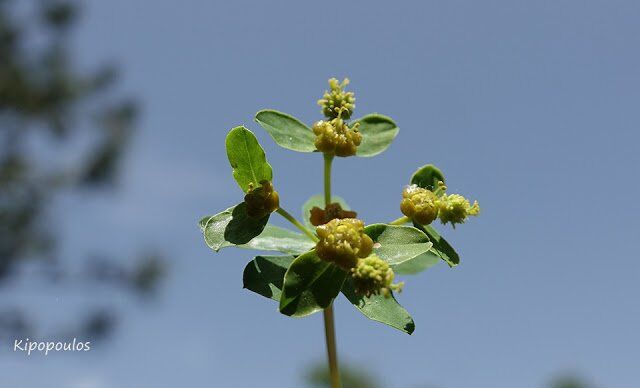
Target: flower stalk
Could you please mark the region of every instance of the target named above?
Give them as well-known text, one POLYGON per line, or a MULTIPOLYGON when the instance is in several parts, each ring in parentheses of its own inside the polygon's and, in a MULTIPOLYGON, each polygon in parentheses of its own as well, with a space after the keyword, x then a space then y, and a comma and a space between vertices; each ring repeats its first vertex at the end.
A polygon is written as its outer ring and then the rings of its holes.
POLYGON ((301 231, 313 241, 316 242, 318 241, 318 238, 308 229, 303 225, 294 217, 292 215, 282 208, 279 208, 275 211, 291 223, 297 228, 301 231))
POLYGON ((411 221, 410 220, 408 217, 404 216, 402 216, 397 219, 392 221, 387 224, 392 225, 403 225, 411 221))
MULTIPOLYGON (((325 337, 330 376, 331 386, 333 388, 340 388, 341 383, 338 365, 336 340, 334 319, 333 304, 331 303, 327 308, 323 310, 323 316, 325 331, 325 337)), ((331 203, 331 171, 333 155, 324 153, 324 189, 325 207, 331 203)))

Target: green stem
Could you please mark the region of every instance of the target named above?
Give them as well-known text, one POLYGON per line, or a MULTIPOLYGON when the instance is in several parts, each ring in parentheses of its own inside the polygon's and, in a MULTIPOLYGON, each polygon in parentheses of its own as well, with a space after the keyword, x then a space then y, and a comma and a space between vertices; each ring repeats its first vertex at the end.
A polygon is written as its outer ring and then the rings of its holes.
MULTIPOLYGON (((332 304, 323 311, 325 335, 331 384, 331 388, 340 388, 341 384, 337 356, 337 350, 335 330, 333 308, 332 304)), ((324 190, 325 206, 331 203, 331 171, 333 156, 325 153, 324 156, 324 190)))
POLYGON ((324 153, 324 190, 325 206, 331 203, 331 169, 332 165, 333 155, 328 154, 324 153))
POLYGON ((336 340, 335 333, 333 309, 332 304, 323 311, 323 313, 325 328, 325 336, 327 347, 327 351, 330 375, 331 387, 334 388, 340 388, 340 378, 338 366, 336 340))
POLYGON ((403 225, 410 221, 410 220, 408 217, 404 216, 388 223, 390 225, 403 225))
POLYGON ((275 211, 282 216, 290 222, 295 226, 301 231, 309 237, 312 241, 317 242, 318 240, 317 236, 316 236, 303 225, 289 213, 285 210, 281 208, 279 208, 275 211))

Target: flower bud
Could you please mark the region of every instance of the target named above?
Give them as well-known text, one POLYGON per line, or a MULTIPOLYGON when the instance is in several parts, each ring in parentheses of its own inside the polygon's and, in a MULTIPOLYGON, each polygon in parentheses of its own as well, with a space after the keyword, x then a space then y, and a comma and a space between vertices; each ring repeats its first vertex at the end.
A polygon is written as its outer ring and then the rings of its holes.
POLYGON ((327 118, 331 119, 339 117, 343 119, 349 119, 351 116, 355 107, 355 98, 353 92, 345 92, 344 88, 349 84, 349 80, 345 78, 340 84, 337 79, 333 78, 329 80, 330 90, 324 92, 323 98, 318 101, 318 103, 322 108, 322 112, 327 118))
POLYGON ((323 225, 317 227, 316 230, 319 240, 316 246, 316 253, 321 259, 335 264, 345 270, 353 268, 357 263, 358 258, 363 258, 368 256, 372 252, 373 246, 373 242, 371 238, 364 233, 364 223, 360 220, 353 218, 348 218, 344 219, 334 219, 323 225))
POLYGON ((357 265, 351 269, 351 275, 355 288, 357 294, 367 296, 376 295, 380 294, 386 297, 390 297, 392 289, 401 292, 404 283, 392 284, 394 277, 394 273, 387 262, 383 260, 374 254, 366 258, 358 260, 357 265))
POLYGON ((256 188, 253 188, 245 195, 244 200, 246 204, 246 211, 248 216, 259 219, 275 211, 279 208, 279 197, 278 192, 274 191, 272 183, 269 181, 264 180, 260 182, 261 186, 256 188))
POLYGON ((313 207, 310 212, 310 221, 312 225, 317 226, 325 224, 330 221, 334 219, 354 218, 357 216, 356 212, 345 210, 344 211, 339 203, 330 203, 323 209, 317 207, 313 207))
POLYGON ((464 223, 464 222, 468 216, 475 216, 479 214, 480 208, 476 200, 472 206, 464 196, 457 194, 446 195, 446 194, 439 199, 438 204, 439 211, 438 215, 442 223, 445 224, 449 222, 455 227, 455 223, 464 223))
POLYGON ((400 205, 400 208, 403 214, 419 224, 424 225, 428 225, 436 219, 438 215, 438 198, 432 191, 419 187, 416 185, 409 185, 403 191, 403 198, 400 205))
POLYGON ((358 147, 362 140, 362 136, 357 130, 359 123, 354 124, 351 128, 341 119, 337 118, 330 121, 319 121, 314 124, 312 129, 316 135, 315 145, 318 150, 324 153, 333 154, 337 156, 344 157, 355 155, 358 147))

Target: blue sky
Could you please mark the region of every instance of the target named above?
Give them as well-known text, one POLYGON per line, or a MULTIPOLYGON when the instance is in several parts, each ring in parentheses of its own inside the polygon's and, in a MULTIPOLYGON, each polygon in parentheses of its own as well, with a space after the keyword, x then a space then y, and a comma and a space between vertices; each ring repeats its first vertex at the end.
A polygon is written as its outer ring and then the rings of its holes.
MULTIPOLYGON (((637 384, 637 361, 640 357, 640 308, 636 300, 640 267, 635 250, 640 224, 638 169, 640 78, 640 4, 632 1, 465 1, 392 3, 377 1, 267 2, 85 1, 85 14, 74 41, 82 65, 88 67, 111 59, 122 66, 121 91, 138 96, 143 105, 140 130, 133 142, 118 191, 96 197, 75 196, 61 201, 56 211, 65 240, 62 254, 72 258, 99 250, 125 256, 137 253, 140 247, 159 247, 170 259, 171 272, 158 300, 151 307, 123 301, 125 318, 115 339, 88 355, 59 355, 35 358, 9 357, 0 366, 6 384, 36 386, 55 381, 59 387, 299 386, 305 365, 325 358, 321 315, 296 320, 279 315, 275 304, 242 289, 242 269, 251 256, 249 251, 208 251, 195 224, 200 216, 217 212, 241 200, 224 153, 223 137, 230 128, 243 123, 256 132, 271 162, 284 207, 295 213, 307 197, 321 192, 321 157, 281 150, 253 121, 254 112, 267 107, 285 111, 309 123, 321 118, 317 101, 331 76, 350 78, 357 98, 355 117, 376 111, 393 117, 402 130, 390 149, 376 158, 337 160, 333 187, 369 222, 396 219, 401 190, 416 167, 433 162, 445 172, 450 190, 480 201, 482 216, 456 229, 440 228, 461 254, 462 264, 453 271, 442 264, 417 277, 405 277, 405 292, 398 298, 416 320, 416 333, 411 337, 363 318, 342 298, 336 307, 340 359, 369 367, 391 387, 542 387, 555 374, 572 370, 605 387, 631 387, 637 384)), ((82 296, 19 295, 44 311, 73 312, 82 307, 82 296)), ((103 298, 122 298, 108 293, 103 298)))

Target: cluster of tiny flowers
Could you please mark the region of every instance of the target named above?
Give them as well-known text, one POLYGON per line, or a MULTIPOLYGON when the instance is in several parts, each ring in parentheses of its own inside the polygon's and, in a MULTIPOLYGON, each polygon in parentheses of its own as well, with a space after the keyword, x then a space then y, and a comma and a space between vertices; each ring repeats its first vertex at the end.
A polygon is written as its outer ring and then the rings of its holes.
POLYGON ((373 242, 371 238, 364 233, 364 223, 360 220, 353 218, 347 218, 343 219, 334 219, 323 225, 317 227, 316 230, 319 240, 316 246, 316 254, 323 260, 334 264, 347 271, 356 266, 359 258, 364 258, 370 255, 373 249, 373 242))
POLYGON ((456 223, 463 223, 468 216, 477 216, 480 211, 479 203, 475 200, 472 206, 468 199, 458 194, 454 194, 448 195, 444 194, 438 201, 439 212, 438 213, 439 218, 443 224, 450 222, 454 227, 456 223))
POLYGON ((353 280, 356 292, 357 293, 368 297, 379 294, 389 298, 392 290, 400 292, 404 284, 403 282, 396 284, 392 284, 394 277, 394 273, 387 262, 383 260, 374 254, 366 258, 359 260, 356 266, 351 269, 351 276, 353 280))
POLYGON ((418 223, 424 225, 428 225, 436 219, 438 215, 438 198, 435 193, 427 189, 421 188, 416 185, 410 185, 405 188, 402 193, 403 197, 400 207, 403 214, 418 223))
POLYGON ((349 273, 353 281, 356 293, 368 297, 372 295, 382 295, 389 298, 392 290, 401 291, 403 283, 393 284, 394 274, 388 263, 372 253, 373 247, 373 240, 364 233, 364 223, 358 219, 348 218, 346 219, 334 219, 316 229, 320 239, 316 246, 316 254, 323 260, 333 263, 349 273))
POLYGON ((345 92, 344 88, 349 84, 349 80, 345 78, 341 83, 336 78, 331 78, 329 81, 330 90, 324 92, 323 98, 318 101, 318 103, 322 108, 322 112, 327 118, 331 119, 336 118, 349 119, 351 116, 355 107, 355 98, 353 92, 345 92))
POLYGON ((312 225, 317 226, 325 224, 330 221, 334 219, 355 218, 357 215, 357 213, 353 211, 343 210, 339 203, 330 203, 323 209, 316 206, 311 209, 310 214, 310 221, 312 225))
POLYGON ((451 223, 455 228, 455 224, 464 223, 468 216, 475 216, 479 214, 480 208, 476 200, 472 206, 469 201, 461 195, 457 194, 443 194, 438 198, 437 192, 446 190, 444 184, 440 182, 436 192, 413 185, 407 186, 403 191, 403 198, 400 205, 400 208, 403 214, 415 222, 422 225, 429 225, 438 217, 443 224, 451 223))
POLYGON ((312 129, 316 136, 315 145, 318 150, 324 153, 330 154, 342 157, 352 156, 356 154, 357 148, 360 144, 362 140, 362 136, 358 130, 359 123, 354 124, 351 128, 340 118, 336 118, 329 121, 319 121, 314 124, 312 129))
POLYGON ((271 182, 265 180, 260 182, 261 186, 256 188, 251 188, 244 198, 246 205, 246 211, 248 216, 254 218, 262 218, 275 211, 279 208, 279 194, 274 190, 271 182))

